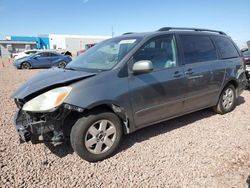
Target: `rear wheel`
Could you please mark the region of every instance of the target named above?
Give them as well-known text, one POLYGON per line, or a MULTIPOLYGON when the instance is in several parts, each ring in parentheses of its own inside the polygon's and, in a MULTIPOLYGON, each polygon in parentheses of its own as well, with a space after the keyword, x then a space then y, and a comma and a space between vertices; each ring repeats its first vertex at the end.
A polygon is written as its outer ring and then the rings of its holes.
POLYGON ((23 62, 21 65, 21 69, 30 69, 31 67, 30 63, 26 62, 23 62))
POLYGON ((65 68, 66 66, 66 62, 64 61, 60 61, 58 64, 58 68, 65 68))
POLYGON ((72 128, 70 138, 72 146, 74 150, 81 158, 91 162, 94 162, 102 160, 112 155, 119 145, 122 138, 122 128, 120 119, 113 113, 109 112, 99 111, 101 112, 95 112, 83 117, 78 120, 72 128))
POLYGON ((227 113, 231 111, 235 108, 236 98, 236 94, 235 87, 233 85, 229 84, 224 89, 221 94, 217 105, 213 108, 215 112, 220 113, 218 114, 223 114, 227 113))

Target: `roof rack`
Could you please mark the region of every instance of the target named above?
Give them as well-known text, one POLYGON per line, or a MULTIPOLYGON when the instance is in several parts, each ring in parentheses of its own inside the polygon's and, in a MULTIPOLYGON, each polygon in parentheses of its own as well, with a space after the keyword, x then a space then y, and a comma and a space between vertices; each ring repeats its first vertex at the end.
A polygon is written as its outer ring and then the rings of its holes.
POLYGON ((134 32, 126 32, 128 33, 123 33, 122 35, 134 34, 134 32))
POLYGON ((163 31, 178 30, 187 30, 198 31, 213 32, 218 33, 222 35, 226 35, 227 34, 221 31, 206 29, 196 28, 192 28, 178 27, 164 27, 162 28, 161 28, 157 31, 163 31))

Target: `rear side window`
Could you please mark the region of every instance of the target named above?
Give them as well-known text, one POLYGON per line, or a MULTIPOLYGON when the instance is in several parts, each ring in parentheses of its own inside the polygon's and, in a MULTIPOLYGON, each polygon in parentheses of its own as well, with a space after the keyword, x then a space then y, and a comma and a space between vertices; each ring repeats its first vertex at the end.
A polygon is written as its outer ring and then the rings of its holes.
POLYGON ((210 38, 211 37, 206 36, 192 35, 181 35, 180 37, 182 45, 184 56, 185 64, 189 64, 199 62, 203 62, 208 61, 215 60, 217 59, 217 55, 215 47, 212 42, 210 38))
POLYGON ((220 53, 222 59, 232 58, 239 57, 239 54, 236 48, 230 39, 223 37, 214 37, 214 39, 216 46, 217 46, 220 53))

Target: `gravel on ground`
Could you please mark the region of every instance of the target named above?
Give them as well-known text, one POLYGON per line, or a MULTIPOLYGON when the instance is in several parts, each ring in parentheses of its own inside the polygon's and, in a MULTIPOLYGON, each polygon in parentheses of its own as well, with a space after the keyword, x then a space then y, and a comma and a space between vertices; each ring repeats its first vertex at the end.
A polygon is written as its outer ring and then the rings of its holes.
POLYGON ((112 157, 103 161, 95 163, 90 163, 80 159, 72 150, 69 144, 65 144, 55 148, 47 147, 43 144, 39 144, 33 145, 29 143, 20 144, 18 136, 12 122, 13 115, 16 108, 14 102, 10 97, 11 93, 26 80, 43 70, 17 70, 10 65, 0 68, 0 187, 106 187, 221 187, 246 187, 245 183, 248 175, 250 175, 250 91, 245 91, 238 100, 236 109, 232 112, 225 115, 219 115, 208 109, 197 112, 152 126, 145 128, 125 137, 118 152, 112 157))

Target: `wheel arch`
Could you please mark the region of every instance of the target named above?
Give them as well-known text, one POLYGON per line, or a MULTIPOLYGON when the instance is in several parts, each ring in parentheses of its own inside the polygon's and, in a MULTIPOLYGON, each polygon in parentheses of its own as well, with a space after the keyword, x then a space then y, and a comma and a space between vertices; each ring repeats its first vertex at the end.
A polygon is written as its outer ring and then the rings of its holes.
POLYGON ((237 90, 237 89, 239 86, 239 84, 237 80, 233 78, 231 78, 226 81, 224 83, 221 87, 221 88, 216 97, 214 105, 217 105, 219 101, 221 95, 224 89, 230 84, 234 86, 236 90, 237 90))
POLYGON ((224 87, 224 88, 228 85, 230 84, 234 86, 236 90, 238 88, 239 84, 235 79, 231 79, 231 80, 227 82, 227 83, 224 87))
POLYGON ((64 123, 63 130, 66 135, 69 135, 73 126, 78 119, 83 116, 94 112, 95 111, 106 111, 111 112, 117 115, 120 120, 122 124, 123 132, 125 134, 127 134, 131 132, 130 130, 129 121, 126 111, 119 105, 112 103, 102 103, 94 105, 93 105, 87 108, 86 107, 82 113, 72 111, 65 119, 64 123))
POLYGON ((239 86, 239 81, 238 83, 237 79, 233 78, 231 78, 226 81, 224 83, 221 88, 220 93, 220 95, 225 88, 226 87, 230 84, 234 86, 236 90, 239 86))
POLYGON ((20 63, 20 69, 22 67, 23 63, 28 63, 31 67, 32 68, 33 67, 31 61, 24 61, 20 63))

